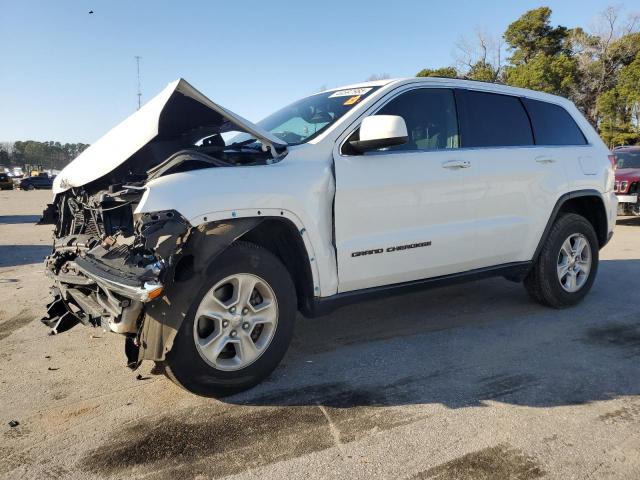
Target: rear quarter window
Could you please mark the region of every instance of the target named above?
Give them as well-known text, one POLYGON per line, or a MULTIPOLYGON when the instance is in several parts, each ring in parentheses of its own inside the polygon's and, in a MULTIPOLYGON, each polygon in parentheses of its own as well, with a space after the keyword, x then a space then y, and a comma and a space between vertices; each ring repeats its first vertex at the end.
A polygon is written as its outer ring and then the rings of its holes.
POLYGON ((534 144, 533 136, 529 119, 523 105, 518 97, 468 90, 456 90, 456 95, 462 147, 530 146, 534 144))
POLYGON ((536 145, 583 145, 587 144, 586 138, 570 114, 561 106, 545 102, 524 98, 522 99, 531 120, 536 145))

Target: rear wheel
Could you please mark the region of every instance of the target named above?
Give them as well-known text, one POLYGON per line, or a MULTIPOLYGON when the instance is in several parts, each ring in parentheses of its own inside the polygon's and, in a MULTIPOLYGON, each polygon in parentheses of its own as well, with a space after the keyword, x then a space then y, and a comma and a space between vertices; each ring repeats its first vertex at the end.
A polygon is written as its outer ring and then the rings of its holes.
POLYGON ((577 304, 584 298, 591 288, 597 272, 599 257, 599 246, 596 234, 591 223, 581 216, 574 214, 564 214, 555 222, 531 271, 524 281, 524 285, 531 297, 540 303, 556 308, 561 308, 577 304))
POLYGON ((247 389, 257 384, 272 372, 285 354, 291 339, 297 307, 295 289, 287 270, 277 258, 267 250, 248 243, 239 242, 223 252, 209 271, 213 272, 201 290, 197 293, 176 337, 173 348, 166 356, 167 374, 174 381, 193 393, 208 396, 224 396, 247 389))

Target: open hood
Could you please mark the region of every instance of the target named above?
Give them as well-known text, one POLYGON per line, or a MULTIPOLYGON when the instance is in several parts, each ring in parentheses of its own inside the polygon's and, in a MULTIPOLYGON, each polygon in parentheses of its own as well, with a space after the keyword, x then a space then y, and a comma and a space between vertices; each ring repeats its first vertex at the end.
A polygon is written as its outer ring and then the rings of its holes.
POLYGON ((214 103, 183 79, 179 79, 171 83, 161 92, 141 108, 115 127, 93 144, 66 166, 54 180, 53 189, 54 195, 70 188, 83 186, 108 174, 126 162, 152 141, 185 137, 190 137, 194 141, 209 135, 231 131, 243 131, 258 139, 274 158, 285 152, 287 146, 286 142, 236 114, 214 103))

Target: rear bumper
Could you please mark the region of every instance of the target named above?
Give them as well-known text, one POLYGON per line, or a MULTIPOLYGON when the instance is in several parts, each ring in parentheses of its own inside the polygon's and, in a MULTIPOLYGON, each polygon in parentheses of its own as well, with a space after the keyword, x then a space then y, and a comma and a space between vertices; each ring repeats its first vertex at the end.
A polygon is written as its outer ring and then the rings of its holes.
POLYGON ((617 195, 618 202, 621 203, 627 203, 634 204, 638 203, 638 194, 633 194, 635 195, 617 195))

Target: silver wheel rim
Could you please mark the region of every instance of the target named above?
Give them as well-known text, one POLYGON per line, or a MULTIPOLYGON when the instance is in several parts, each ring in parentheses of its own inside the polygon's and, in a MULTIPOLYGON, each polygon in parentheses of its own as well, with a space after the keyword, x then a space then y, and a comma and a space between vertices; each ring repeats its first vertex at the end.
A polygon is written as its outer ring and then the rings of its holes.
POLYGON ((194 339, 197 350, 205 362, 217 369, 227 371, 240 370, 252 364, 265 352, 272 340, 276 330, 278 318, 278 308, 275 293, 265 280, 253 274, 243 273, 229 276, 215 284, 204 296, 196 312, 193 330, 194 339))
POLYGON ((571 235, 563 242, 558 256, 557 267, 557 274, 560 284, 565 291, 572 293, 576 292, 582 288, 588 280, 592 264, 592 255, 590 246, 588 240, 583 234, 577 233, 571 235))

